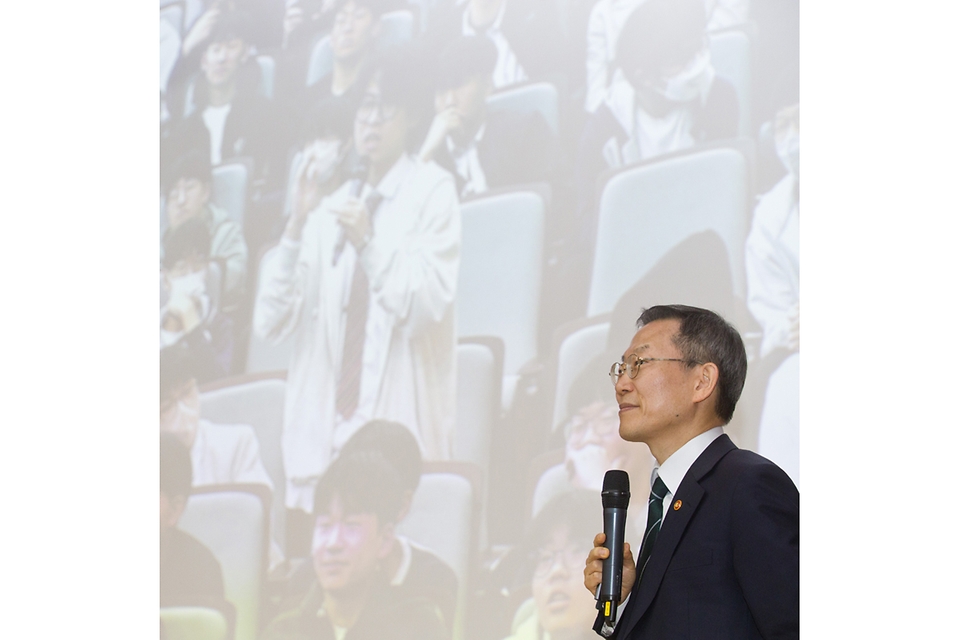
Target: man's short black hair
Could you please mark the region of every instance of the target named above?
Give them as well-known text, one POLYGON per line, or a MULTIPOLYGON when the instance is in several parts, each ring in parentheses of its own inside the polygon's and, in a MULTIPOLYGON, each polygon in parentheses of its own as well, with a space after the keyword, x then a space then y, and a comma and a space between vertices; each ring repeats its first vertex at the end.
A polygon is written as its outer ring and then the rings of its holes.
POLYGON ((603 524, 600 520, 600 500, 596 492, 583 489, 574 489, 555 496, 537 513, 527 528, 521 548, 529 560, 529 564, 526 569, 528 578, 533 569, 533 556, 548 543, 553 533, 561 529, 565 529, 569 541, 582 543, 585 548, 592 547, 592 541, 598 529, 603 524))
POLYGON ((610 366, 615 362, 619 360, 619 356, 610 352, 594 357, 583 369, 574 380, 568 393, 566 410, 568 420, 584 408, 598 401, 616 405, 616 391, 610 380, 609 374, 610 366))
POLYGON ((210 232, 205 221, 197 217, 193 217, 172 229, 164 239, 164 251, 163 266, 167 269, 174 267, 180 260, 190 260, 209 261, 211 242, 210 232))
POLYGON ((199 372, 197 360, 184 340, 160 350, 160 403, 174 399, 188 381, 199 379, 199 372))
POLYGON ((716 389, 715 412, 725 425, 730 421, 743 388, 747 370, 747 358, 742 339, 738 331, 715 312, 700 308, 683 305, 660 305, 645 309, 636 323, 638 328, 658 320, 679 320, 680 328, 672 340, 686 360, 702 363, 712 362, 718 367, 719 373, 716 389))
POLYGON ((422 471, 422 456, 418 442, 410 430, 402 424, 385 420, 373 420, 361 427, 343 446, 340 456, 347 457, 356 453, 369 452, 383 456, 397 471, 403 491, 415 491, 419 484, 422 471))
POLYGON ((418 148, 426 129, 429 125, 433 114, 433 93, 429 71, 431 67, 430 60, 424 47, 419 42, 410 42, 391 46, 378 53, 371 66, 370 77, 378 80, 382 103, 399 107, 405 111, 408 120, 416 124, 407 137, 407 149, 418 148))
POLYGON ((347 456, 340 456, 333 461, 319 480, 314 493, 314 517, 327 512, 334 497, 338 497, 346 514, 376 514, 379 526, 397 523, 403 503, 403 489, 398 472, 381 453, 370 451, 360 451, 347 456))
POLYGON ((196 149, 192 149, 179 156, 171 163, 162 169, 161 181, 167 191, 171 190, 180 179, 196 179, 206 185, 212 184, 212 170, 209 155, 196 149))
POLYGON ((626 20, 617 41, 615 54, 617 65, 623 69, 628 79, 632 79, 636 70, 649 74, 657 74, 664 69, 673 66, 686 65, 703 46, 706 27, 706 18, 703 0, 649 0, 636 8, 626 20))
POLYGON ((169 433, 160 433, 160 491, 164 493, 170 498, 189 495, 192 487, 192 464, 189 450, 177 437, 169 433))
POLYGON ((356 6, 368 9, 372 14, 376 21, 385 13, 399 9, 405 8, 406 5, 394 0, 338 0, 334 13, 335 16, 346 4, 352 1, 356 6))
POLYGON ((444 90, 459 87, 475 76, 482 76, 491 80, 497 62, 497 51, 495 46, 488 38, 480 36, 461 36, 449 43, 443 50, 439 58, 437 76, 437 90, 444 90))
POLYGON ((206 41, 207 47, 211 44, 230 41, 238 38, 246 42, 251 42, 251 27, 249 18, 245 12, 240 10, 223 11, 218 17, 212 28, 209 36, 206 41))

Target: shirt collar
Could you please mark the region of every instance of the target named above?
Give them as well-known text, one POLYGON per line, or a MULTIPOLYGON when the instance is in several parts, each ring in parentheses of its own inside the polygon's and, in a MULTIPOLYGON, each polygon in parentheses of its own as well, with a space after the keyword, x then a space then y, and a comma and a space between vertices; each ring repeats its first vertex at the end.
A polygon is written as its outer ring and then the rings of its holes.
POLYGON ((394 198, 402 183, 413 166, 413 161, 407 153, 404 153, 381 179, 376 187, 376 191, 386 199, 390 199, 394 198))
POLYGON ((654 468, 651 478, 651 487, 656 474, 660 477, 671 494, 675 494, 685 475, 696 460, 715 439, 723 435, 723 426, 718 426, 696 436, 686 443, 659 466, 654 468))

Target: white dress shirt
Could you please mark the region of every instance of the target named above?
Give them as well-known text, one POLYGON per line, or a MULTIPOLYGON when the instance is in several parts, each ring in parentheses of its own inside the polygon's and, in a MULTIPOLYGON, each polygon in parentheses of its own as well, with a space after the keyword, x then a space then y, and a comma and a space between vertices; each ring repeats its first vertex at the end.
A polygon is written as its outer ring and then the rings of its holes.
POLYGON ((231 103, 226 104, 218 107, 210 106, 206 107, 202 113, 202 119, 209 133, 210 143, 210 159, 211 165, 216 166, 220 164, 222 160, 221 154, 225 125, 226 120, 231 110, 231 103))
POLYGON ((461 196, 481 194, 488 190, 485 174, 479 160, 478 143, 482 140, 485 130, 485 123, 479 129, 474 138, 467 147, 457 147, 451 137, 447 135, 446 142, 447 148, 455 163, 457 173, 464 179, 465 183, 461 192, 461 196))

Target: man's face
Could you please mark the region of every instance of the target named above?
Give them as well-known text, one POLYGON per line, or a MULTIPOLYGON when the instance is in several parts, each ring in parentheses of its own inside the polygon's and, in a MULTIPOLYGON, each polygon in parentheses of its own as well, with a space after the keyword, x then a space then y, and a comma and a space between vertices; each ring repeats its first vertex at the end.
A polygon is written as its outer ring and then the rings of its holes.
MULTIPOLYGON (((652 361, 641 365, 635 378, 631 379, 626 372, 619 376, 616 387, 620 421, 619 434, 626 441, 649 443, 668 433, 677 425, 682 425, 692 418, 695 408, 692 398, 697 379, 697 368, 689 369, 684 362, 664 361, 652 361)), ((667 319, 648 323, 636 333, 630 345, 623 355, 624 359, 632 355, 642 358, 670 358, 683 359, 683 355, 672 339, 679 330, 679 320, 667 319)))
POLYGON ((381 530, 377 516, 372 513, 346 513, 337 494, 315 519, 312 548, 314 569, 319 583, 324 590, 333 592, 347 590, 361 584, 375 573, 378 562, 388 553, 391 531, 386 527, 381 530))
POLYGON ((188 449, 192 447, 195 440, 199 419, 199 397, 197 385, 195 380, 190 380, 173 393, 170 397, 161 402, 160 411, 160 433, 167 432, 176 436, 188 449))
POLYGON ((358 155, 367 158, 371 164, 377 165, 397 159, 403 153, 406 141, 406 136, 410 125, 405 111, 395 105, 381 103, 381 93, 378 79, 374 78, 370 83, 363 97, 355 118, 354 138, 358 155))
POLYGON ((223 41, 210 43, 207 47, 201 60, 201 68, 209 85, 216 87, 224 85, 234 80, 241 65, 245 60, 248 52, 246 44, 241 38, 237 37, 232 39, 223 41))
POLYGON ((462 121, 466 123, 475 123, 482 120, 484 113, 485 102, 492 88, 491 79, 478 75, 472 77, 458 87, 440 90, 435 93, 435 111, 439 113, 449 108, 453 108, 460 116, 462 121))
POLYGON ((567 428, 565 447, 565 459, 573 484, 579 487, 600 490, 605 472, 611 468, 625 468, 625 461, 630 452, 628 448, 634 446, 627 444, 618 434, 619 419, 617 403, 597 401, 581 409, 571 420, 567 428))
POLYGON ((187 220, 199 216, 205 206, 209 202, 210 194, 210 186, 199 179, 185 177, 179 179, 167 194, 166 211, 170 227, 175 228, 187 220))
POLYGON ((341 60, 348 59, 367 50, 375 35, 375 31, 378 23, 370 9, 351 1, 346 3, 336 14, 331 34, 331 45, 335 58, 341 60))
POLYGON ((537 551, 532 586, 533 595, 542 628, 554 637, 562 636, 564 631, 589 629, 596 614, 595 603, 590 593, 583 588, 583 559, 589 552, 589 541, 571 541, 565 526, 553 531, 546 543, 537 551))
POLYGON ((161 534, 175 528, 185 508, 186 500, 186 496, 171 496, 161 490, 159 494, 160 504, 159 503, 160 530, 161 534))

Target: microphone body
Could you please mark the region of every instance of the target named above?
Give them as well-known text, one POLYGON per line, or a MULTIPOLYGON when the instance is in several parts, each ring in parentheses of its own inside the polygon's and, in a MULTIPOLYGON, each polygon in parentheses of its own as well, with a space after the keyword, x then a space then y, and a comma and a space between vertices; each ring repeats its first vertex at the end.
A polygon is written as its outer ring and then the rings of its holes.
MULTIPOLYGON (((360 163, 354 167, 350 177, 351 185, 349 195, 352 197, 359 197, 362 191, 368 171, 367 167, 364 163, 360 163)), ((341 226, 339 232, 332 259, 332 264, 335 266, 338 262, 345 248, 347 240, 345 232, 341 226)))
POLYGON ((610 551, 608 558, 604 560, 597 607, 600 609, 608 623, 614 624, 622 586, 623 555, 627 510, 630 497, 628 473, 620 470, 609 470, 605 475, 602 492, 603 516, 605 540, 604 547, 610 551))

